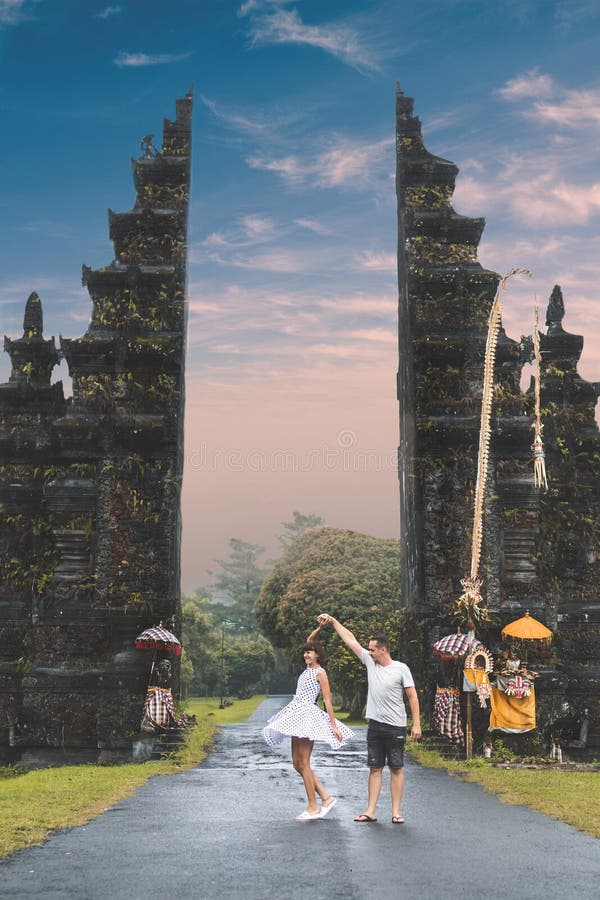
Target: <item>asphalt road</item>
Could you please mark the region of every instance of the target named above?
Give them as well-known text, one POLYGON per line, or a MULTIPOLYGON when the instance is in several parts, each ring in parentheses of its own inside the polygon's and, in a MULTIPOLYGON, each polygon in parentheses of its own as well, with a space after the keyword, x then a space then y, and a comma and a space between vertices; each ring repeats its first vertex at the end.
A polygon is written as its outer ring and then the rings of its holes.
POLYGON ((438 771, 407 763, 403 826, 391 825, 387 776, 375 824, 354 824, 353 816, 364 809, 366 796, 365 729, 358 729, 354 743, 335 753, 318 749, 312 756, 320 778, 339 801, 326 819, 299 823, 294 818, 306 805, 301 780, 291 767, 287 745, 276 751, 265 746, 259 731, 266 720, 288 698, 271 697, 241 726, 225 726, 206 762, 180 775, 154 777, 137 792, 85 826, 54 834, 43 846, 17 852, 0 864, 0 897, 39 898, 46 900, 148 900, 171 897, 207 900, 290 900, 315 898, 433 900, 459 897, 463 900, 586 900, 597 897, 600 872, 600 841, 524 807, 504 805, 477 785, 462 783, 438 771))

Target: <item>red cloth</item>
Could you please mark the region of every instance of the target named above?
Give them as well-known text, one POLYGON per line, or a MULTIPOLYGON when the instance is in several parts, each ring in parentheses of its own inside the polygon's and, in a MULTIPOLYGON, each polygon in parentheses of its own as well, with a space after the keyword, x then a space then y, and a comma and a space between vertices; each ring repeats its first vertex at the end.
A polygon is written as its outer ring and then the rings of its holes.
POLYGON ((183 728, 187 723, 187 718, 184 712, 179 719, 176 718, 174 705, 171 690, 166 688, 154 687, 148 687, 144 708, 144 716, 150 719, 153 724, 162 728, 183 728))
POLYGON ((462 743, 464 736, 460 712, 460 695, 458 689, 437 687, 432 720, 433 725, 438 732, 456 743, 462 743))

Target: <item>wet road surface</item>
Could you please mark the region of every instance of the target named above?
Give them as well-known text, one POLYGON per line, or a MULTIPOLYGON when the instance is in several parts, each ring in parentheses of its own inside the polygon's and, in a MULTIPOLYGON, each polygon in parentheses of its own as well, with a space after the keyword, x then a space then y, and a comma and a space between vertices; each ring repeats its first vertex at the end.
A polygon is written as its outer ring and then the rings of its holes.
POLYGON ((363 811, 366 799, 365 728, 358 728, 352 745, 332 753, 318 744, 312 758, 320 778, 339 802, 325 820, 298 823, 294 817, 306 806, 302 782, 291 766, 288 743, 275 751, 264 744, 260 731, 267 719, 290 698, 270 696, 244 725, 225 726, 205 763, 180 775, 154 777, 133 795, 87 825, 55 834, 42 846, 18 852, 0 864, 0 897, 54 900, 151 900, 169 897, 215 900, 293 900, 318 896, 356 900, 368 898, 493 900, 586 900, 596 896, 600 866, 600 841, 526 808, 504 805, 477 785, 462 783, 442 773, 407 762, 402 826, 392 826, 386 774, 376 824, 354 824, 352 816, 363 811))

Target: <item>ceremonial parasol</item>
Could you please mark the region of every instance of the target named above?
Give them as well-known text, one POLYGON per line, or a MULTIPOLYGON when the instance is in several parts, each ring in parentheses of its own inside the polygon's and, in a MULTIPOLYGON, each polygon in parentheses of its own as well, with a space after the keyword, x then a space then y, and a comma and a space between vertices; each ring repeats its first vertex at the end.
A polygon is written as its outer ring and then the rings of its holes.
POLYGON ((531 616, 528 611, 524 616, 510 623, 503 628, 501 633, 503 637, 510 637, 522 640, 541 641, 546 643, 550 643, 552 639, 552 631, 540 622, 531 616))
POLYGON ((434 654, 445 660, 456 659, 463 656, 482 646, 481 642, 474 638, 473 633, 465 634, 459 632, 447 635, 441 638, 433 644, 433 648, 434 654))
POLYGON ((150 671, 149 682, 151 681, 153 674, 156 660, 157 652, 162 651, 173 653, 177 655, 181 655, 181 643, 174 634, 163 627, 162 622, 157 626, 149 627, 139 634, 135 640, 135 647, 138 649, 152 649, 154 652, 150 671))
POLYGON ((152 649, 156 651, 160 650, 181 655, 181 644, 175 635, 163 627, 161 622, 161 625, 148 628, 138 635, 135 640, 135 647, 138 649, 152 649))

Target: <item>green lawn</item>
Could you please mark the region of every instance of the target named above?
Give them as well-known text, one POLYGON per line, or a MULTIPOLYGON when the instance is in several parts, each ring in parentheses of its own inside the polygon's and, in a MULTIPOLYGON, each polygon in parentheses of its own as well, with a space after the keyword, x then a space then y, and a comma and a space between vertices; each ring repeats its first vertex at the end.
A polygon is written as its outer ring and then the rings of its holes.
POLYGON ((462 780, 481 784, 488 792, 496 794, 502 802, 528 806, 596 837, 600 837, 600 773, 596 770, 567 770, 558 766, 543 768, 507 768, 494 766, 480 758, 469 761, 444 761, 437 752, 425 749, 410 741, 406 748, 413 758, 422 765, 443 769, 462 780))
POLYGON ((53 830, 83 824, 109 808, 121 799, 130 795, 151 776, 169 774, 188 768, 205 758, 217 728, 223 724, 244 721, 265 697, 255 696, 248 700, 238 701, 220 711, 218 700, 193 698, 185 703, 185 710, 197 717, 197 725, 190 731, 180 752, 174 757, 161 761, 105 767, 93 765, 71 766, 36 770, 21 774, 0 768, 0 858, 15 850, 42 842, 53 830))
POLYGON ((195 715, 199 721, 206 719, 217 725, 238 723, 244 721, 257 707, 265 699, 265 695, 258 695, 246 700, 237 700, 230 706, 219 709, 219 698, 191 698, 185 702, 186 712, 195 715))

